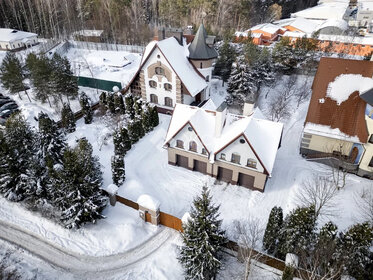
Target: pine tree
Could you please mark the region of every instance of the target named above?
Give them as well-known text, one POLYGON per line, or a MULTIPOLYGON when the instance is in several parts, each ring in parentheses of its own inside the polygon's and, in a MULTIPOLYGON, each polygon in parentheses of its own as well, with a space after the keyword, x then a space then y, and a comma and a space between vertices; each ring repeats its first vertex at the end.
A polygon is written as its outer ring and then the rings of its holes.
POLYGON ((72 71, 71 70, 71 66, 69 61, 66 57, 62 57, 62 70, 61 74, 62 78, 62 87, 64 95, 69 99, 69 98, 74 99, 78 96, 78 78, 74 76, 72 71))
POLYGON ((35 154, 35 134, 24 119, 21 114, 14 114, 6 122, 4 135, 0 142, 3 142, 4 147, 2 147, 2 176, 0 180, 0 192, 3 193, 6 198, 13 201, 19 201, 35 193, 36 189, 36 185, 30 173, 32 160, 35 154))
POLYGON ((128 131, 129 137, 131 140, 131 142, 132 144, 137 142, 138 141, 143 137, 145 133, 143 127, 141 119, 137 118, 134 119, 129 121, 128 124, 128 131))
POLYGON ((37 182, 38 189, 36 194, 40 197, 45 197, 49 199, 54 196, 53 183, 52 184, 56 166, 61 166, 63 162, 63 154, 67 146, 64 135, 58 127, 56 122, 49 118, 48 114, 40 113, 38 119, 39 123, 38 144, 38 148, 32 169, 37 182))
POLYGON ((124 182, 125 178, 125 169, 124 156, 119 154, 114 154, 116 155, 112 156, 111 163, 112 173, 112 177, 113 183, 117 185, 117 186, 121 186, 124 182))
POLYGON ((299 62, 295 54, 294 53, 294 49, 292 45, 291 44, 290 39, 286 37, 282 37, 281 39, 276 45, 272 53, 272 56, 275 68, 280 72, 284 74, 288 74, 288 75, 292 74, 297 67, 299 62))
POLYGON ((82 92, 80 96, 80 105, 84 114, 84 118, 85 124, 89 124, 92 123, 93 117, 93 111, 91 105, 91 99, 87 96, 85 92, 82 92))
MULTIPOLYGON (((8 89, 11 94, 15 94, 23 91, 27 94, 26 88, 23 83, 25 76, 24 70, 22 65, 15 53, 7 52, 0 67, 0 80, 5 88, 8 89)), ((21 100, 21 96, 19 95, 19 96, 21 100)))
POLYGON ((62 76, 63 68, 63 62, 62 58, 58 53, 54 53, 54 54, 50 62, 52 72, 50 78, 50 87, 52 92, 51 92, 54 96, 59 98, 61 102, 62 104, 63 102, 62 96, 64 89, 65 91, 63 80, 63 74, 62 76))
POLYGON ((141 116, 143 112, 143 108, 142 107, 143 104, 141 99, 139 98, 135 98, 134 103, 135 114, 138 116, 141 116))
POLYGON ((297 208, 290 213, 285 219, 280 238, 280 242, 279 246, 278 257, 284 258, 287 253, 292 253, 297 254, 301 251, 307 250, 313 246, 315 242, 315 229, 316 225, 315 216, 315 210, 313 205, 309 207, 297 208))
POLYGON ((35 68, 38 59, 35 53, 29 53, 26 59, 26 65, 27 77, 31 78, 30 77, 31 74, 34 70, 34 66, 35 68))
POLYGON ((50 60, 46 56, 41 56, 36 59, 33 65, 30 69, 30 78, 34 86, 35 93, 35 97, 39 100, 43 102, 48 101, 50 106, 51 106, 50 98, 48 97, 52 96, 53 90, 51 80, 51 73, 53 73, 53 67, 50 60))
POLYGON ((292 280, 294 279, 294 275, 295 269, 293 267, 289 266, 285 266, 285 268, 283 272, 282 279, 283 280, 292 280))
POLYGON ((99 219, 103 218, 102 211, 107 204, 107 198, 101 189, 102 183, 102 173, 100 169, 100 164, 98 158, 92 155, 92 147, 86 139, 82 138, 74 149, 67 149, 64 154, 63 167, 59 172, 60 181, 58 187, 59 198, 55 202, 62 212, 61 221, 66 228, 78 228, 82 225, 90 222, 94 223, 99 219))
POLYGON ((190 219, 184 227, 184 233, 182 234, 183 246, 181 247, 179 259, 184 269, 186 275, 186 279, 214 279, 220 268, 221 264, 221 251, 222 247, 226 241, 223 230, 221 230, 221 220, 218 220, 219 212, 219 206, 215 206, 211 204, 211 197, 206 187, 204 187, 201 196, 194 199, 190 214, 190 219))
POLYGON ((373 279, 373 254, 370 249, 372 245, 373 239, 373 226, 367 222, 360 224, 356 224, 351 227, 345 232, 340 234, 339 239, 337 245, 337 250, 335 255, 335 259, 336 259, 344 265, 345 269, 348 274, 358 280, 369 279, 373 279))
POLYGON ((227 82, 232 70, 232 63, 234 62, 236 55, 235 51, 234 51, 233 47, 231 47, 229 43, 226 39, 223 44, 219 50, 219 56, 214 68, 214 75, 222 76, 221 77, 223 81, 223 82, 227 82))
POLYGON ((75 131, 76 126, 75 121, 74 113, 72 111, 70 107, 67 103, 64 103, 61 113, 61 122, 63 129, 64 127, 66 131, 70 133, 75 131))
POLYGON ((256 94, 256 89, 254 81, 252 75, 251 77, 250 69, 248 65, 245 61, 243 55, 237 58, 237 62, 233 64, 233 68, 230 77, 228 81, 228 87, 227 89, 228 95, 226 100, 228 104, 234 104, 243 105, 245 101, 255 102, 257 97, 256 94))
POLYGON ((278 237, 279 232, 281 232, 283 221, 283 212, 281 207, 276 207, 276 206, 272 208, 272 209, 269 216, 263 239, 263 247, 269 254, 273 254, 277 251, 278 247, 279 240, 278 237))
POLYGON ((119 114, 124 114, 125 112, 125 108, 123 98, 122 99, 122 94, 120 92, 116 92, 115 94, 114 92, 114 101, 115 113, 119 114))

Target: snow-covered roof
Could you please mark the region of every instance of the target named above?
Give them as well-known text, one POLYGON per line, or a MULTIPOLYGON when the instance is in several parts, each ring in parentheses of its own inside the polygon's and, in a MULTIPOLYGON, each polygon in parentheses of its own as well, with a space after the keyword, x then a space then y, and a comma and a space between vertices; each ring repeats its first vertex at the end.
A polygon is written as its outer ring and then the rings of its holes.
POLYGON ((145 49, 140 68, 142 67, 154 48, 158 47, 169 63, 186 88, 190 95, 194 97, 200 92, 208 86, 204 78, 200 75, 198 71, 192 64, 188 59, 189 52, 188 48, 186 44, 180 45, 176 38, 171 37, 160 41, 153 41, 148 44, 145 49))
POLYGON ((321 28, 331 27, 335 27, 340 29, 344 31, 348 29, 348 24, 345 20, 341 19, 330 19, 328 20, 327 20, 323 23, 318 26, 318 30, 323 29, 321 28))
POLYGON ((13 29, 4 28, 0 28, 0 41, 5 42, 11 42, 24 39, 31 37, 36 37, 37 35, 38 34, 28 32, 20 31, 13 29))
POLYGON ((141 194, 137 200, 137 202, 140 206, 144 206, 142 207, 155 211, 159 210, 160 202, 151 196, 146 194, 143 194, 142 196, 141 194))
POLYGON ((373 88, 373 79, 369 77, 364 77, 359 74, 342 74, 337 76, 333 82, 329 83, 326 96, 336 101, 338 105, 347 100, 353 92, 358 91, 360 95, 373 88))
POLYGON ((263 164, 265 169, 271 174, 281 137, 283 126, 282 124, 262 119, 263 115, 260 111, 248 117, 244 116, 227 113, 225 123, 220 136, 218 137, 215 136, 215 125, 218 120, 216 116, 219 112, 223 114, 226 112, 207 111, 201 108, 181 104, 177 104, 174 110, 169 128, 166 137, 165 144, 169 142, 185 125, 189 122, 210 154, 210 161, 214 161, 215 154, 225 147, 240 135, 244 135, 247 139, 263 164))
POLYGON ((373 9, 373 2, 368 1, 364 1, 364 2, 359 1, 359 10, 366 11, 372 11, 373 9))
POLYGON ((276 33, 279 30, 284 30, 283 28, 277 25, 275 25, 271 23, 263 23, 265 24, 260 24, 253 27, 248 30, 249 31, 260 30, 264 32, 266 32, 272 34, 276 33))
POLYGON ((304 132, 307 133, 333 138, 350 142, 359 143, 360 143, 360 140, 358 136, 351 136, 344 133, 338 128, 332 128, 328 125, 324 125, 311 123, 306 123, 304 128, 304 132))
POLYGON ((320 21, 316 20, 317 21, 299 17, 297 18, 296 18, 290 23, 286 25, 289 26, 290 26, 299 30, 302 32, 308 33, 312 33, 318 30, 320 25, 320 21))
POLYGON ((236 37, 247 37, 248 36, 248 32, 244 31, 236 31, 235 34, 236 37))
POLYGON ((346 10, 348 5, 348 1, 333 1, 331 2, 325 2, 313 7, 291 14, 291 17, 298 17, 310 19, 343 19, 346 10))
POLYGON ((74 35, 89 36, 96 37, 100 37, 104 31, 105 30, 91 30, 83 29, 85 30, 80 30, 73 33, 74 35))

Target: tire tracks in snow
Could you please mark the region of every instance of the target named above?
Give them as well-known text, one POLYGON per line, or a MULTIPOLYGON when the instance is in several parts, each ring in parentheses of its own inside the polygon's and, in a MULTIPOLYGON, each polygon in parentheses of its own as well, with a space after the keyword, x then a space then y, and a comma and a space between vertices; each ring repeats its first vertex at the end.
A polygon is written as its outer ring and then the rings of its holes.
POLYGON ((79 279, 92 279, 109 278, 115 274, 126 271, 132 266, 137 265, 140 261, 145 259, 157 251, 163 244, 169 240, 174 240, 177 236, 177 232, 169 228, 163 227, 150 239, 144 243, 126 252, 107 256, 92 256, 75 253, 51 243, 32 233, 17 226, 0 220, 0 238, 21 248, 49 264, 62 270, 72 274, 79 279))

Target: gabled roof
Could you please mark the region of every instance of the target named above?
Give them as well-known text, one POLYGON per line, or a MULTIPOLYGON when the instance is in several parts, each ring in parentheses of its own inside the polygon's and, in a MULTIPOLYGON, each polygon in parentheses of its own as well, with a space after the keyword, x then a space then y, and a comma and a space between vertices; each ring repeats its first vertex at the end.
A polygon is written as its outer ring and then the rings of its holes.
POLYGON ((37 36, 37 34, 28 32, 20 31, 13 29, 4 28, 0 28, 0 41, 5 42, 10 42, 18 40, 27 39, 25 38, 33 37, 37 36))
POLYGON ((160 41, 152 41, 146 46, 139 69, 131 81, 124 90, 124 92, 126 91, 137 75, 149 58, 155 49, 158 48, 164 56, 189 93, 193 97, 206 88, 207 84, 203 76, 193 65, 188 59, 188 49, 186 45, 180 45, 175 37, 171 37, 160 41))
POLYGON ((176 104, 165 140, 165 145, 176 136, 186 124, 190 123, 199 137, 201 141, 211 156, 210 160, 214 160, 215 155, 229 145, 236 139, 241 136, 245 137, 248 143, 269 175, 271 174, 281 137, 283 126, 282 124, 262 119, 259 118, 263 116, 257 108, 254 114, 248 117, 236 115, 228 113, 226 119, 221 135, 215 138, 215 122, 218 121, 216 117, 217 112, 206 110, 196 107, 180 104, 176 104))
MULTIPOLYGON (((354 85, 347 85, 343 88, 337 84, 338 88, 333 91, 336 81, 339 81, 338 77, 348 77, 350 78, 361 75, 361 77, 372 78, 373 74, 373 61, 352 60, 336 58, 329 58, 323 57, 320 61, 319 66, 312 85, 312 95, 305 123, 307 129, 308 127, 310 133, 318 134, 331 137, 348 141, 366 143, 368 138, 368 132, 365 117, 365 111, 367 104, 359 95, 359 89, 365 91, 361 84, 360 79, 354 82, 354 85), (347 97, 345 93, 346 89, 350 91, 347 97), (339 97, 334 95, 340 94, 346 97, 339 97)), ((368 93, 370 88, 366 88, 368 93)))
POLYGON ((215 49, 208 46, 206 42, 208 36, 203 24, 201 24, 192 42, 189 47, 189 58, 192 59, 202 59, 200 60, 212 59, 218 57, 218 55, 215 49))

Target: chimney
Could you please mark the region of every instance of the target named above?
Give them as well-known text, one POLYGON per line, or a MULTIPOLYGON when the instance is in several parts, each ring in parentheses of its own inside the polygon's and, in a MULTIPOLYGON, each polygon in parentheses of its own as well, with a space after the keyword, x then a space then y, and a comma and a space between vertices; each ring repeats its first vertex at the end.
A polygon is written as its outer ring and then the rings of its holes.
POLYGON ((227 105, 224 101, 224 103, 222 103, 216 111, 215 124, 215 137, 220 137, 223 129, 224 124, 226 119, 227 109, 227 105))
POLYGON ((249 116, 253 114, 254 108, 255 103, 249 101, 245 101, 243 108, 243 115, 245 116, 249 116))

